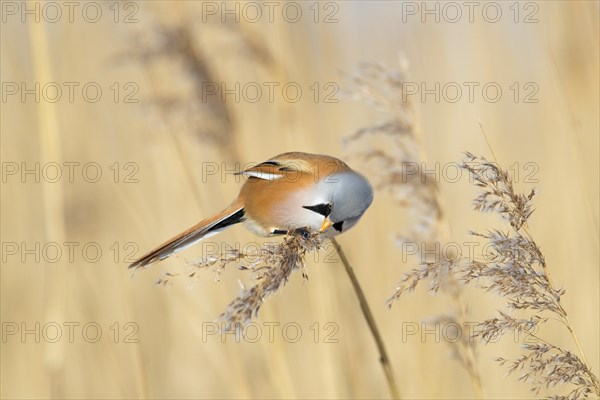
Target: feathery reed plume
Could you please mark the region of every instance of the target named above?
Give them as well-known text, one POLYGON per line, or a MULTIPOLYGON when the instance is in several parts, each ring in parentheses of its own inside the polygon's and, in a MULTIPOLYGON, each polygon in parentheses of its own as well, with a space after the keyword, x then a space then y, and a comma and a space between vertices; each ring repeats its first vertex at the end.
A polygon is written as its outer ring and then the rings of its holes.
POLYGON ((192 24, 169 25, 156 20, 132 36, 132 45, 127 53, 121 56, 141 63, 148 73, 149 79, 153 78, 153 69, 158 71, 162 68, 179 69, 181 74, 169 74, 167 78, 170 84, 166 86, 162 75, 153 87, 164 88, 145 101, 161 113, 165 121, 175 126, 178 131, 188 132, 202 140, 228 151, 236 151, 232 148, 233 120, 228 105, 217 96, 206 96, 206 85, 214 85, 219 81, 214 62, 205 54, 205 50, 192 24), (169 89, 181 87, 181 90, 172 91, 169 89))
POLYGON ((150 105, 152 111, 159 111, 163 121, 171 125, 171 131, 186 133, 216 147, 234 159, 241 159, 235 146, 235 112, 236 102, 225 102, 221 92, 228 76, 223 76, 223 63, 227 63, 231 58, 240 57, 248 68, 255 66, 257 70, 277 66, 273 56, 256 30, 250 29, 245 24, 197 23, 199 16, 194 15, 193 10, 179 21, 170 21, 168 17, 152 12, 152 7, 148 7, 148 16, 137 30, 132 31, 131 44, 126 52, 117 56, 117 61, 131 60, 140 64, 145 70, 149 79, 155 81, 151 86, 156 93, 150 94, 144 103, 150 105), (232 40, 227 41, 225 47, 213 40, 202 40, 223 29, 232 40), (215 46, 218 50, 219 57, 215 57, 215 46))
MULTIPOLYGON (((300 270, 304 279, 309 280, 305 267, 306 254, 323 248, 323 237, 318 233, 306 228, 301 228, 287 234, 282 242, 276 244, 270 243, 263 246, 257 251, 241 251, 237 249, 231 249, 217 257, 213 256, 200 259, 191 263, 191 271, 184 273, 190 278, 195 278, 198 272, 204 270, 214 270, 217 280, 225 267, 233 263, 243 262, 238 268, 245 271, 250 271, 256 283, 249 288, 242 287, 242 293, 231 302, 219 318, 225 331, 231 331, 237 334, 241 334, 243 326, 257 316, 260 308, 266 298, 276 293, 287 283, 289 278, 294 271, 300 270)), ((393 369, 379 330, 361 287, 354 273, 351 265, 340 245, 333 237, 331 240, 350 279, 360 304, 363 313, 375 342, 380 355, 380 361, 393 399, 401 399, 393 373, 393 369)), ((156 284, 166 286, 171 285, 174 279, 183 273, 175 274, 167 272, 164 277, 157 280, 156 284)))
MULTIPOLYGON (((441 248, 435 244, 449 240, 449 226, 441 205, 439 188, 434 175, 430 174, 423 168, 426 163, 426 153, 422 144, 413 104, 405 91, 408 72, 408 61, 401 60, 399 70, 392 70, 378 63, 364 63, 358 66, 355 72, 349 77, 354 89, 351 93, 352 98, 360 99, 386 115, 386 119, 366 128, 362 128, 346 139, 346 146, 356 145, 352 152, 362 157, 375 172, 370 174, 377 189, 389 191, 399 206, 407 209, 407 217, 406 230, 397 234, 396 239, 400 246, 408 243, 421 244, 420 249, 441 248)), ((479 398, 483 398, 483 390, 477 364, 476 342, 468 340, 462 340, 458 342, 447 343, 452 347, 453 355, 469 374, 475 395, 479 398)), ((461 287, 450 274, 437 276, 436 282, 437 288, 441 285, 452 301, 454 309, 451 315, 440 316, 434 320, 451 322, 467 328, 467 309, 464 303, 461 287)), ((439 251, 434 256, 435 260, 454 256, 439 251)), ((423 258, 427 254, 419 254, 423 258)))
POLYGON ((475 211, 496 213, 510 225, 510 231, 492 229, 485 233, 472 232, 472 234, 485 239, 490 250, 483 261, 475 259, 442 260, 438 262, 426 263, 404 275, 389 302, 395 301, 404 293, 412 291, 424 279, 430 280, 430 290, 436 292, 439 288, 440 276, 445 273, 453 274, 462 285, 470 285, 498 294, 506 300, 509 313, 499 311, 499 316, 481 322, 473 336, 479 337, 486 343, 499 338, 507 332, 523 333, 528 340, 522 344, 524 354, 514 360, 498 357, 497 362, 508 367, 508 374, 520 372, 519 380, 530 384, 530 388, 537 396, 542 389, 556 388, 565 384, 571 384, 570 391, 565 394, 548 396, 553 399, 580 399, 592 395, 600 396, 600 386, 597 378, 591 370, 567 313, 560 301, 566 290, 557 288, 553 283, 542 251, 527 229, 527 223, 533 212, 531 201, 535 194, 533 190, 527 195, 515 191, 510 174, 495 163, 466 152, 466 158, 461 167, 469 172, 481 192, 473 201, 475 211), (566 327, 578 349, 579 356, 549 342, 534 332, 550 320, 558 320, 566 327), (526 314, 523 318, 511 314, 526 314))
POLYGON ((161 111, 165 119, 182 131, 188 131, 202 140, 234 154, 238 151, 234 145, 236 102, 226 102, 222 96, 222 84, 228 78, 222 74, 222 63, 238 56, 245 64, 247 68, 254 67, 258 69, 276 67, 276 62, 268 47, 255 30, 248 29, 245 24, 197 24, 197 20, 191 15, 176 23, 170 22, 161 16, 148 13, 154 18, 148 18, 131 36, 131 45, 126 53, 118 56, 117 60, 132 60, 141 64, 151 79, 155 69, 160 74, 153 88, 164 88, 145 101, 161 111), (228 41, 225 48, 214 41, 202 40, 215 31, 226 30, 226 34, 234 40, 228 41), (220 57, 216 57, 213 46, 218 46, 220 57), (170 71, 167 75, 164 70, 170 71))
POLYGON ((273 295, 286 284, 291 274, 296 270, 300 270, 304 279, 308 280, 308 276, 305 267, 305 257, 307 253, 321 248, 322 237, 317 233, 302 229, 294 231, 286 236, 283 242, 278 245, 265 248, 262 256, 250 266, 257 284, 248 289, 244 288, 241 294, 229 304, 220 319, 225 322, 226 329, 239 326, 248 322, 257 315, 262 304, 267 297, 273 295))
MULTIPOLYGON (((242 288, 242 293, 230 303, 219 318, 224 324, 226 330, 234 330, 249 322, 258 315, 259 310, 265 299, 279 291, 288 281, 292 273, 297 270, 301 271, 304 279, 308 279, 305 264, 306 254, 322 248, 323 237, 318 233, 307 229, 298 229, 287 234, 282 242, 276 244, 272 243, 265 244, 257 251, 241 251, 237 249, 232 249, 216 257, 212 256, 189 263, 192 269, 184 274, 193 279, 200 270, 213 270, 218 276, 225 267, 231 264, 237 264, 239 270, 250 271, 256 283, 250 288, 242 288)), ((174 279, 182 274, 167 273, 155 283, 165 286, 171 285, 174 279)))
POLYGON ((386 115, 386 119, 368 127, 362 128, 346 139, 346 145, 357 145, 358 149, 352 151, 361 157, 379 173, 372 174, 376 188, 388 190, 399 204, 410 211, 408 217, 416 217, 415 221, 409 221, 406 225, 408 231, 402 233, 397 237, 400 242, 420 240, 433 241, 445 230, 442 210, 440 206, 438 189, 435 177, 422 170, 427 158, 422 144, 413 104, 405 92, 407 77, 408 63, 403 60, 398 70, 392 70, 378 63, 364 63, 359 65, 354 73, 350 76, 351 84, 355 87, 351 94, 353 98, 360 99, 386 115))

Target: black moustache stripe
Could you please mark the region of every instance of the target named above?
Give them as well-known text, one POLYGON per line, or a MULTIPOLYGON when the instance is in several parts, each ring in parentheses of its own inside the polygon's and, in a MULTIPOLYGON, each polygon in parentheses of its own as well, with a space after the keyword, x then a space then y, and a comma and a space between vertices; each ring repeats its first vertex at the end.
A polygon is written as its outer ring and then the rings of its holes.
POLYGON ((320 204, 309 206, 303 206, 303 208, 310 210, 326 217, 330 214, 332 209, 332 205, 328 203, 323 203, 325 204, 320 204))

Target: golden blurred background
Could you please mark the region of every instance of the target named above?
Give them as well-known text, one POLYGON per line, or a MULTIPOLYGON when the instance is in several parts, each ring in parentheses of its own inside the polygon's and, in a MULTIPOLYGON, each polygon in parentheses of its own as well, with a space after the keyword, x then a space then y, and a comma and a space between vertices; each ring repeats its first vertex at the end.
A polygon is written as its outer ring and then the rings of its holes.
MULTIPOLYGON (((376 181, 376 172, 343 139, 386 118, 376 107, 353 99, 351 76, 362 62, 378 62, 392 69, 404 68, 417 91, 412 100, 421 141, 419 150, 431 167, 461 161, 464 150, 491 157, 480 124, 500 162, 515 173, 519 190, 538 189, 530 230, 542 248, 556 283, 567 290, 563 300, 594 373, 600 373, 598 213, 599 195, 599 7, 596 1, 428 3, 395 1, 217 2, 186 1, 26 2, 2 1, 1 56, 2 257, 1 278, 1 398, 389 398, 375 347, 346 274, 329 246, 308 264, 309 282, 296 273, 282 291, 264 304, 245 340, 214 332, 215 320, 239 291, 239 279, 248 285, 248 275, 229 267, 217 278, 209 271, 194 278, 180 277, 167 287, 153 285, 165 272, 185 269, 185 262, 226 245, 263 243, 239 226, 133 276, 126 266, 136 256, 221 208, 233 199, 242 184, 231 174, 238 168, 290 150, 336 155, 376 181)), ((405 230, 411 214, 383 187, 359 225, 338 239, 353 264, 389 350, 402 398, 476 398, 468 375, 455 359, 442 334, 423 330, 423 321, 453 312, 448 296, 428 294, 425 286, 398 301, 390 311, 384 305, 403 273, 418 264, 405 254, 395 238, 405 230)), ((476 192, 466 177, 455 182, 440 175, 440 196, 453 242, 469 241, 468 230, 502 226, 498 218, 472 212, 471 201, 476 192)), ((527 387, 494 361, 497 356, 516 357, 521 349, 512 337, 478 348, 478 366, 485 398, 533 398, 527 387)), ((492 317, 505 304, 495 294, 469 289, 464 293, 472 322, 492 317)), ((550 323, 543 333, 555 343, 575 352, 572 339, 560 325, 550 323)))

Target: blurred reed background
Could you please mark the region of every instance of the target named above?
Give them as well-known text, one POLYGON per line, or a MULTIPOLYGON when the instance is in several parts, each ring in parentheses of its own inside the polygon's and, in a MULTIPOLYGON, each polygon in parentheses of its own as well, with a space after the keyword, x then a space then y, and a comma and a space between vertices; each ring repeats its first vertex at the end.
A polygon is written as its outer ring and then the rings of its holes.
MULTIPOLYGON (((519 172, 516 186, 523 191, 538 188, 530 229, 543 250, 555 281, 567 291, 562 299, 595 374, 600 371, 599 337, 598 204, 599 94, 598 2, 588 1, 520 2, 497 2, 503 13, 498 23, 487 22, 480 11, 489 3, 480 3, 469 23, 468 8, 460 3, 462 18, 453 24, 454 11, 431 1, 427 7, 439 7, 441 19, 421 14, 426 3, 391 1, 302 2, 302 16, 294 24, 283 19, 284 2, 276 2, 270 23, 265 3, 257 3, 264 14, 257 23, 248 3, 184 1, 101 2, 102 17, 95 23, 82 18, 85 2, 73 9, 73 23, 63 2, 60 20, 44 3, 2 2, 1 55, 3 94, 1 115, 2 155, 1 398, 384 398, 389 396, 373 343, 346 275, 329 247, 308 265, 309 282, 296 275, 278 295, 265 303, 255 321, 263 336, 254 342, 209 333, 213 322, 239 292, 238 280, 247 275, 228 268, 216 283, 213 273, 177 279, 167 288, 152 284, 165 272, 185 270, 185 263, 218 246, 264 242, 238 226, 172 259, 132 275, 126 257, 133 248, 137 255, 221 208, 235 196, 242 183, 224 172, 291 150, 337 155, 376 182, 380 176, 353 146, 343 146, 343 139, 386 118, 377 108, 351 98, 352 76, 361 62, 374 61, 395 69, 408 60, 407 79, 418 84, 458 82, 464 92, 458 102, 413 95, 414 121, 429 167, 460 161, 465 150, 490 157, 479 123, 483 125, 499 162, 519 172), (221 99, 206 92, 211 81, 230 89, 255 81, 264 91, 255 103, 253 90, 221 99), (58 162, 64 175, 56 184, 48 181, 53 172, 21 175, 23 166, 30 169, 58 162), (503 88, 499 102, 485 101, 480 88, 491 81, 503 88), (85 99, 81 88, 92 81, 103 90, 97 103, 85 99), (280 89, 289 82, 302 89, 302 99, 293 103, 280 89), (537 85, 536 103, 525 103, 527 81, 537 85), (40 82, 40 102, 30 92, 22 100, 21 82, 29 89, 40 82), (82 176, 82 166, 97 162, 103 176, 94 184, 95 167, 82 176), (234 13, 221 22, 224 6, 240 10, 238 23, 234 13), (470 103, 465 82, 477 82, 474 101, 470 103), (23 13, 22 7, 40 8, 41 18, 23 13), (277 83, 271 103, 265 82, 277 83), (510 88, 517 81, 521 90, 516 103, 510 88), (73 101, 68 100, 68 82, 76 82, 73 101), (66 163, 78 163, 70 183, 66 163), (54 91, 53 81, 63 89, 57 102, 54 91), (102 329, 102 337, 92 343, 96 327, 102 329), (71 261, 65 243, 75 243, 71 261), (523 182, 532 170, 537 183, 523 182), (537 22, 522 23, 533 12, 537 22), (67 323, 74 323, 72 343, 67 323), (131 332, 137 344, 124 340, 131 332), (302 335, 292 343, 297 326, 302 335), (58 324, 62 336, 53 341, 58 324), (337 102, 326 102, 332 91, 337 102), (22 327, 33 331, 22 338, 22 327), (281 327, 292 326, 285 337, 281 327)), ((359 277, 389 349, 402 398, 475 398, 468 373, 458 365, 443 337, 407 335, 407 327, 454 311, 446 295, 433 296, 421 288, 389 310, 384 305, 402 274, 419 262, 403 253, 397 239, 415 217, 383 186, 359 226, 339 238, 359 277)), ((466 232, 496 225, 498 217, 476 214, 470 209, 475 190, 465 175, 457 182, 440 179, 440 200, 453 242, 473 241, 466 232)), ((531 398, 527 387, 494 361, 495 356, 518 356, 520 346, 511 338, 477 347, 478 367, 486 398, 531 398)), ((495 294, 467 291, 463 294, 472 322, 492 317, 501 303, 495 294)), ((564 329, 549 327, 544 334, 563 347, 576 350, 564 329)), ((85 16, 94 20, 94 7, 85 16)))

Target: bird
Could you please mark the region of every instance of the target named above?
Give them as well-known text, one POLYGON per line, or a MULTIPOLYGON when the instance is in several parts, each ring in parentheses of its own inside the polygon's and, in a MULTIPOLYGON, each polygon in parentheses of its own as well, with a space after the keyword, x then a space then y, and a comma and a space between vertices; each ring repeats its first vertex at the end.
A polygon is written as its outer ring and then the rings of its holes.
POLYGON ((199 222, 190 228, 168 240, 130 264, 129 268, 144 267, 173 255, 204 239, 212 236, 238 223, 243 223, 247 229, 259 236, 264 237, 287 234, 292 231, 301 229, 317 231, 325 237, 330 238, 346 231, 355 225, 372 203, 374 190, 366 178, 353 170, 342 160, 328 155, 299 152, 287 152, 274 157, 235 174, 247 177, 236 199, 228 206, 220 212, 199 222))

